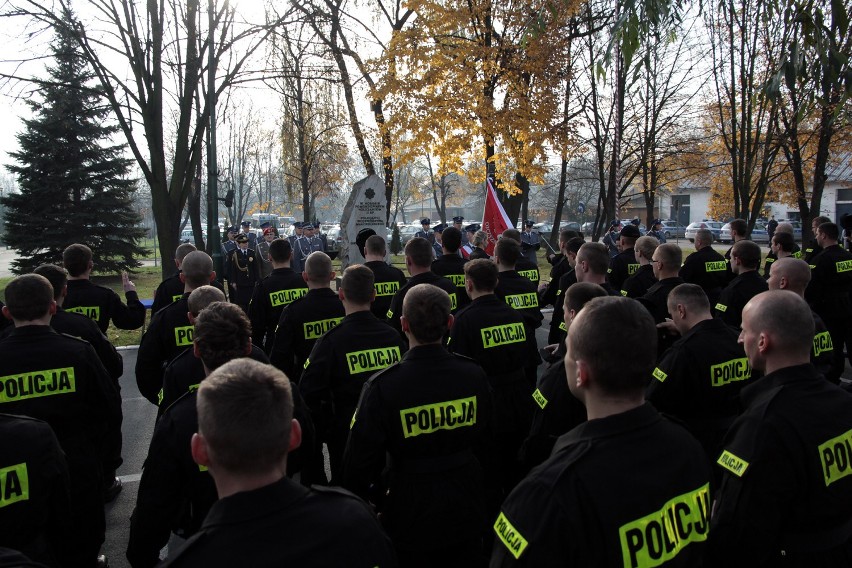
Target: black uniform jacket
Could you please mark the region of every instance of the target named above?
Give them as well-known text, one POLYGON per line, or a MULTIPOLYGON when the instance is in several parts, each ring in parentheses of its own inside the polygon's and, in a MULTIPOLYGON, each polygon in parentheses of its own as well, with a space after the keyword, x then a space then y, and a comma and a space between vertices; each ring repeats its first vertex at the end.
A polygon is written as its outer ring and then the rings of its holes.
POLYGON ((542 306, 551 305, 555 308, 558 301, 559 285, 560 278, 574 269, 570 265, 567 258, 560 255, 559 260, 552 266, 550 274, 550 281, 545 291, 541 294, 540 303, 542 306))
POLYGON ((445 278, 438 275, 430 271, 418 274, 409 278, 407 283, 394 295, 387 313, 386 317, 391 326, 401 334, 403 333, 401 329, 400 318, 402 311, 404 297, 411 288, 419 284, 431 284, 444 290, 449 294, 451 302, 451 312, 456 313, 458 303, 457 288, 445 278))
POLYGON ((383 568, 397 566, 392 546, 366 504, 352 494, 338 488, 315 487, 310 490, 284 478, 279 481, 252 491, 241 492, 224 498, 214 504, 198 533, 167 559, 163 566, 223 566, 279 567, 283 566, 315 567, 344 566, 371 568, 383 568))
POLYGON ((531 261, 525 257, 521 256, 516 263, 516 271, 522 276, 534 283, 537 289, 540 279, 540 274, 537 263, 531 261))
POLYGON ((630 248, 621 252, 611 259, 608 278, 613 287, 620 291, 625 281, 639 270, 640 264, 636 261, 634 249, 630 248))
POLYGON ((683 428, 668 421, 647 403, 639 407, 619 414, 586 422, 559 438, 549 459, 529 474, 506 499, 494 524, 495 538, 491 566, 658 566, 665 550, 666 566, 698 567, 708 535, 711 497, 709 491, 710 469, 701 447, 683 428))
POLYGON ((832 245, 825 248, 811 259, 812 277, 805 294, 806 299, 816 313, 826 320, 852 317, 852 301, 849 296, 852 289, 852 254, 838 245, 832 245))
POLYGON ((742 321, 742 310, 751 298, 760 293, 768 290, 768 284, 755 269, 736 276, 722 292, 717 303, 714 308, 714 314, 728 325, 739 329, 742 321))
POLYGON ((752 380, 752 373, 742 346, 738 344, 738 333, 718 319, 708 319, 697 324, 665 352, 652 373, 653 377, 647 391, 646 397, 659 411, 676 417, 685 423, 705 448, 709 458, 715 459, 726 431, 741 411, 739 396, 740 390, 752 380))
MULTIPOLYGON (((155 314, 163 308, 178 300, 183 296, 185 288, 185 283, 180 280, 180 275, 181 271, 178 270, 171 276, 162 281, 155 291, 154 297, 150 313, 155 314)), ((222 283, 218 280, 214 280, 209 284, 224 292, 224 288, 222 283)))
POLYGON ((468 260, 485 259, 489 259, 491 258, 484 249, 478 247, 474 247, 473 251, 469 254, 468 260))
POLYGON ((540 327, 543 320, 543 315, 540 310, 537 289, 537 284, 513 270, 500 272, 498 276, 498 282, 495 292, 496 296, 518 312, 523 316, 526 329, 527 344, 528 350, 527 365, 537 365, 541 363, 541 358, 538 352, 537 342, 535 336, 535 330, 540 327))
POLYGON ((159 404, 159 397, 163 384, 163 374, 166 367, 177 355, 192 347, 194 327, 188 317, 188 300, 189 293, 185 293, 182 298, 155 314, 142 338, 138 351, 135 372, 137 385, 141 394, 155 405, 159 404))
POLYGON ((50 565, 59 565, 57 561, 67 559, 74 543, 74 527, 70 520, 70 494, 68 469, 65 456, 52 429, 46 422, 29 417, 0 414, 0 470, 3 476, 2 506, 0 506, 0 532, 3 546, 24 552, 30 559, 50 565))
MULTIPOLYGON (((50 326, 59 333, 82 339, 90 343, 110 376, 114 379, 118 379, 123 373, 123 358, 115 348, 93 320, 80 314, 65 311, 62 307, 57 307, 56 313, 51 317, 50 326)), ((15 327, 13 325, 2 329, 0 336, 5 337, 9 335, 15 327)))
POLYGON ((577 282, 575 269, 571 268, 559 278, 558 284, 555 296, 554 307, 551 319, 548 341, 549 344, 559 343, 565 340, 566 332, 566 327, 564 321, 564 302, 567 289, 572 285, 577 282))
POLYGON ((655 323, 661 323, 669 316, 667 304, 667 298, 672 289, 685 282, 679 277, 661 279, 652 285, 644 295, 640 297, 640 301, 649 311, 654 318, 655 323))
POLYGON ((724 474, 721 491, 717 494, 711 531, 714 565, 761 567, 778 566, 850 566, 852 551, 847 543, 852 529, 852 467, 850 447, 852 436, 852 396, 822 378, 810 364, 783 368, 759 379, 742 391, 744 411, 729 431, 717 462, 724 474))
POLYGON ((465 285, 464 266, 467 260, 458 256, 457 254, 445 254, 432 262, 431 268, 432 272, 449 280, 455 286, 457 295, 457 310, 462 309, 471 302, 466 292, 465 285))
MULTIPOLYGON (((777 260, 777 255, 773 252, 769 252, 765 258, 763 274, 764 278, 767 279, 769 278, 772 263, 777 260)), ((798 259, 802 259, 802 253, 797 243, 793 243, 792 257, 798 259)))
POLYGON ((726 286, 728 265, 723 256, 717 252, 710 246, 706 246, 701 249, 689 255, 684 262, 679 272, 680 276, 685 282, 700 285, 707 295, 712 308, 717 302, 722 289, 726 286))
POLYGON ((372 495, 380 510, 387 530, 397 547, 406 550, 430 550, 478 538, 485 521, 485 501, 481 461, 489 456, 492 424, 491 396, 484 371, 472 360, 448 353, 440 344, 413 347, 400 362, 371 377, 364 387, 352 425, 344 462, 344 486, 365 498, 372 495), (424 528, 441 526, 440 540, 424 528), (389 490, 383 502, 379 502, 385 487, 389 490), (382 475, 386 467, 391 468, 386 477, 382 475))
POLYGON ((94 284, 88 280, 69 280, 67 284, 67 295, 63 303, 63 308, 67 311, 80 313, 94 320, 105 335, 111 320, 116 328, 130 330, 139 328, 144 324, 146 313, 145 307, 139 300, 137 292, 133 291, 125 292, 126 306, 114 291, 108 288, 94 284))
POLYGON ((817 239, 812 239, 804 249, 804 254, 803 259, 810 264, 813 264, 812 259, 823 250, 816 240, 817 239))
POLYGON ((317 339, 340 322, 345 314, 343 306, 336 293, 329 288, 320 288, 308 291, 306 295, 292 302, 281 313, 270 358, 273 365, 279 368, 293 381, 299 380, 305 363, 317 339))
POLYGON ((248 309, 248 315, 252 325, 252 340, 254 344, 263 348, 267 354, 271 352, 277 326, 283 309, 289 304, 307 294, 307 285, 301 275, 290 268, 277 268, 261 281, 254 290, 248 309))
POLYGON ((227 278, 230 284, 237 287, 253 287, 260 279, 260 261, 256 258, 254 250, 250 248, 244 252, 238 248, 228 254, 226 262, 225 270, 227 274, 227 278))
POLYGON ((650 263, 646 265, 640 265, 633 275, 626 279, 620 290, 622 296, 633 298, 637 298, 645 295, 650 288, 658 281, 653 272, 653 267, 650 263))
POLYGON ((374 283, 376 291, 376 296, 374 301, 371 306, 372 313, 380 320, 388 320, 387 312, 390 308, 394 295, 405 285, 407 280, 404 273, 399 269, 389 265, 383 261, 371 261, 363 263, 374 272, 374 283))
MULTIPOLYGON (((159 395, 159 408, 158 415, 162 415, 166 409, 186 393, 197 390, 198 386, 205 376, 202 360, 195 356, 193 349, 187 349, 174 358, 165 369, 163 377, 162 391, 159 395)), ((251 353, 246 356, 261 363, 270 364, 269 359, 260 347, 252 345, 251 353)))
POLYGON ((828 376, 833 364, 833 352, 834 348, 832 338, 824 322, 816 313, 812 311, 815 328, 815 333, 811 355, 811 361, 819 373, 828 376))

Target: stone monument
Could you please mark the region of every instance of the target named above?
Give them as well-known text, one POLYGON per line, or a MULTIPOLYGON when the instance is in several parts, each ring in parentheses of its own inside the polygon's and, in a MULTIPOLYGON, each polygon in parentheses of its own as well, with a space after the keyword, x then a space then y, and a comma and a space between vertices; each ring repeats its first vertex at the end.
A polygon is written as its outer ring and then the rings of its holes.
POLYGON ((351 264, 357 264, 365 262, 356 244, 356 239, 359 231, 366 228, 372 229, 379 235, 386 237, 387 204, 385 198, 385 188, 384 181, 377 175, 371 175, 355 183, 344 210, 340 225, 342 238, 339 256, 341 261, 341 271, 351 264))

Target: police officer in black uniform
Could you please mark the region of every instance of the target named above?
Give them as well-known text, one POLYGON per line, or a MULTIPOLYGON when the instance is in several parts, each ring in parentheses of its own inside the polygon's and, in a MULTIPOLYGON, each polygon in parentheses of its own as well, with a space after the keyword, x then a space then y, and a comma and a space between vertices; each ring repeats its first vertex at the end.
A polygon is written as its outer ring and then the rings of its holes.
POLYGON ((451 352, 471 358, 481 365, 487 376, 493 392, 495 417, 495 434, 500 440, 497 472, 504 490, 509 491, 522 477, 516 454, 530 427, 533 408, 530 397, 532 389, 526 378, 525 365, 529 355, 524 318, 519 311, 513 309, 494 294, 498 278, 498 267, 489 260, 479 259, 465 263, 464 270, 466 291, 472 299, 471 303, 457 312, 451 331, 448 348, 451 352))
POLYGON ((794 239, 792 226, 788 223, 781 223, 776 230, 775 234, 770 240, 769 246, 770 250, 765 259, 763 275, 765 279, 769 278, 770 271, 772 263, 778 259, 786 257, 801 258, 802 254, 800 248, 794 239))
POLYGON ((374 316, 383 321, 387 321, 387 314, 394 296, 406 284, 407 280, 404 273, 399 269, 386 263, 386 242, 384 237, 375 234, 368 237, 365 241, 365 266, 373 271, 376 295, 370 309, 374 316))
POLYGON ((67 458, 71 488, 71 512, 69 520, 74 527, 73 549, 62 559, 71 566, 94 566, 105 537, 105 521, 103 503, 103 473, 114 465, 113 432, 120 432, 122 417, 120 396, 114 382, 104 368, 91 345, 84 341, 57 333, 49 327, 50 318, 55 309, 52 286, 42 275, 30 274, 16 277, 5 289, 6 303, 2 313, 15 321, 15 330, 0 342, 0 410, 7 413, 24 415, 43 420, 51 425, 67 458))
POLYGON ((737 343, 738 334, 721 320, 713 318, 706 296, 700 286, 685 283, 674 288, 668 295, 668 310, 671 315, 672 325, 681 336, 664 354, 653 371, 646 397, 659 411, 682 420, 701 443, 710 459, 718 457, 724 435, 740 412, 739 393, 752 379, 752 373, 741 345, 737 343))
POLYGON ((684 261, 679 273, 684 282, 696 284, 702 287, 708 297, 711 307, 716 305, 722 290, 727 284, 727 263, 724 257, 712 248, 713 234, 709 229, 701 229, 696 232, 695 241, 696 252, 689 255, 684 261))
POLYGON ((468 261, 457 254, 461 243, 461 234, 455 227, 450 227, 443 232, 442 239, 443 254, 430 264, 432 272, 449 280, 456 289, 457 309, 461 309, 468 305, 470 301, 465 290, 464 264, 468 261))
POLYGON ((201 385, 198 392, 198 434, 192 438, 192 454, 197 464, 207 469, 215 482, 219 499, 212 507, 198 533, 178 550, 171 552, 163 566, 298 566, 302 567, 349 566, 360 568, 396 566, 392 546, 365 503, 340 488, 305 488, 284 476, 290 452, 301 443, 300 420, 294 420, 290 383, 279 370, 250 360, 238 359, 218 368, 201 385))
MULTIPOLYGON (((516 263, 516 271, 522 276, 533 282, 538 287, 540 280, 540 275, 537 263, 531 261, 522 254, 516 263)), ((508 238, 515 240, 521 246, 521 233, 516 229, 509 229, 500 234, 500 239, 508 238)))
POLYGON ((129 330, 141 328, 145 320, 146 311, 144 306, 139 300, 135 286, 126 273, 122 272, 122 282, 127 304, 123 303, 117 294, 108 288, 91 283, 89 279, 93 267, 92 252, 90 248, 81 244, 72 244, 63 251, 63 264, 69 274, 68 293, 64 302, 64 309, 71 312, 80 313, 94 320, 105 335, 111 320, 116 328, 129 330))
POLYGON ((849 438, 852 431, 852 396, 822 378, 810 362, 814 328, 811 313, 805 301, 793 292, 774 290, 759 294, 750 300, 743 311, 741 341, 752 369, 765 373, 740 393, 744 410, 728 432, 716 462, 723 474, 721 488, 715 495, 710 544, 712 565, 760 567, 791 566, 848 566, 852 555, 849 537, 852 524, 852 478, 849 474, 849 438))
POLYGON ((407 242, 404 251, 407 270, 411 276, 408 281, 394 296, 387 314, 389 324, 400 333, 402 337, 405 337, 400 321, 403 303, 405 296, 411 288, 419 284, 425 283, 434 285, 442 289, 449 294, 453 313, 457 310, 457 288, 448 280, 431 271, 432 257, 432 248, 425 239, 413 238, 407 242))
MULTIPOLYGON (((621 294, 626 297, 635 298, 643 296, 657 281, 655 277, 651 260, 654 252, 659 244, 654 237, 646 236, 638 238, 633 246, 633 249, 638 266, 634 273, 626 279, 620 289, 621 294)), ((613 262, 621 256, 619 254, 613 262)))
POLYGON ((824 223, 830 223, 833 221, 829 218, 824 216, 817 216, 812 221, 811 226, 813 238, 804 249, 804 260, 810 264, 813 264, 812 259, 823 250, 816 237, 820 226, 824 223))
POLYGON ((636 240, 641 236, 638 227, 632 224, 627 224, 621 230, 619 236, 619 244, 620 252, 611 260, 608 279, 615 290, 621 290, 624 283, 629 277, 636 273, 640 266, 635 256, 634 247, 636 240))
MULTIPOLYGON (((582 403, 572 395, 568 388, 564 364, 565 344, 564 340, 555 346, 552 361, 543 372, 531 397, 535 405, 531 426, 520 452, 523 470, 527 472, 547 459, 550 455, 557 438, 587 420, 586 410, 582 403)), ((587 282, 579 282, 567 289, 564 300, 562 318, 565 322, 565 334, 575 316, 589 300, 594 298, 608 296, 607 292, 600 285, 587 282)))
POLYGON ((330 282, 335 279, 335 273, 332 269, 331 260, 324 252, 314 252, 305 261, 305 277, 308 288, 307 294, 287 305, 281 313, 270 358, 272 364, 279 368, 293 381, 298 381, 310 353, 317 340, 326 332, 338 324, 344 317, 345 311, 336 293, 330 289, 330 282))
POLYGON ((340 485, 343 463, 343 454, 351 422, 363 385, 371 375, 399 361, 407 348, 397 332, 371 314, 370 305, 375 296, 374 276, 370 269, 362 265, 351 265, 344 271, 338 294, 347 314, 338 326, 330 330, 316 342, 306 363, 299 386, 312 415, 318 433, 317 440, 326 442, 328 447, 332 485, 340 485))
POLYGON ((49 566, 59 565, 69 554, 73 554, 75 528, 70 522, 70 489, 66 458, 53 431, 48 423, 37 419, 0 413, 0 471, 3 477, 2 505, 0 509, 0 541, 4 547, 10 547, 25 554, 31 559, 49 566))
POLYGON ((225 267, 228 276, 230 301, 241 307, 247 313, 249 304, 256 284, 260 279, 260 264, 253 249, 248 248, 248 239, 246 235, 241 233, 236 238, 238 248, 231 252, 227 259, 225 267))
POLYGON ((567 273, 573 270, 565 249, 566 243, 576 236, 575 231, 565 229, 560 232, 558 245, 560 253, 557 258, 552 260, 552 265, 549 283, 543 283, 539 284, 540 302, 541 306, 554 305, 554 312, 557 304, 562 302, 557 299, 559 291, 559 279, 567 273))
POLYGON ((164 371, 169 362, 182 352, 192 346, 193 334, 193 326, 188 317, 189 308, 187 298, 194 289, 208 284, 216 277, 211 257, 202 251, 194 251, 187 255, 183 261, 181 277, 185 285, 185 290, 181 299, 167 306, 153 316, 139 346, 136 363, 136 382, 141 394, 155 405, 159 405, 164 371))
POLYGON ((284 308, 307 293, 308 289, 302 274, 296 272, 291 268, 292 252, 289 241, 282 239, 275 239, 269 246, 269 254, 273 268, 272 272, 255 287, 249 306, 248 314, 252 325, 252 339, 254 344, 262 347, 267 354, 271 352, 279 319, 284 308))
POLYGON ((736 328, 740 327, 742 310, 747 302, 758 293, 768 290, 768 286, 757 270, 761 259, 760 247, 754 242, 747 240, 740 240, 731 248, 731 270, 736 276, 722 292, 718 302, 715 306, 715 315, 720 318, 728 325, 736 328))
POLYGON ((582 237, 573 237, 564 244, 563 253, 570 269, 559 278, 555 298, 548 339, 548 344, 559 344, 563 343, 567 329, 563 316, 563 308, 566 291, 577 281, 576 266, 577 255, 581 246, 586 243, 582 237))
POLYGON ((158 311, 177 300, 183 295, 184 289, 184 284, 180 278, 181 265, 186 255, 198 249, 191 243, 183 243, 176 248, 174 260, 177 269, 175 273, 162 281, 155 291, 153 303, 151 309, 151 314, 156 314, 158 311))
POLYGON ((707 541, 710 509, 710 468, 698 442, 680 426, 669 422, 644 400, 644 390, 656 356, 656 335, 653 320, 634 299, 606 297, 592 299, 575 318, 569 329, 565 366, 569 389, 586 405, 589 420, 559 438, 549 459, 523 480, 504 502, 494 524, 495 541, 490 566, 622 566, 659 565, 665 552, 666 566, 700 566, 704 545, 707 541), (608 345, 619 344, 619 357, 613 357, 608 345))
POLYGON ((667 243, 656 248, 651 259, 654 275, 657 280, 640 299, 640 303, 647 307, 656 323, 661 323, 669 316, 667 298, 671 290, 685 281, 678 276, 682 257, 682 251, 678 245, 667 243))
POLYGON ((821 317, 829 331, 834 348, 833 366, 827 378, 837 383, 844 369, 843 346, 847 342, 850 331, 850 318, 852 318, 852 299, 849 294, 852 289, 852 254, 841 247, 838 242, 840 235, 839 227, 833 223, 824 223, 817 229, 817 241, 822 250, 811 259, 812 278, 805 293, 805 298, 817 314, 821 317))
MULTIPOLYGON (((415 285, 405 297, 401 322, 411 347, 402 360, 370 378, 363 390, 353 421, 344 459, 343 486, 374 503, 393 542, 402 565, 443 565, 449 561, 458 566, 481 565, 481 538, 485 524, 484 469, 490 452, 492 417, 491 397, 485 372, 474 361, 448 353, 441 343, 453 321, 448 294, 433 285, 415 285), (441 538, 437 537, 424 527, 440 527, 441 538)), ((428 241, 412 239, 421 242, 428 253, 428 241)))

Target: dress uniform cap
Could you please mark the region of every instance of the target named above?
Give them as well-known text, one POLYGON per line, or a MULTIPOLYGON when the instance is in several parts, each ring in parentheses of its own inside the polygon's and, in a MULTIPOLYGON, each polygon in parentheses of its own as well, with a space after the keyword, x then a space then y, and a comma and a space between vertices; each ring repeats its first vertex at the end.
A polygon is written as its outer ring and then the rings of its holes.
POLYGON ((443 223, 439 223, 433 227, 433 231, 437 233, 442 233, 447 227, 447 225, 443 223))
POLYGON ((243 221, 242 223, 241 221, 241 226, 244 227, 250 227, 251 223, 248 221, 243 221))
POLYGON ((237 227, 233 226, 231 226, 227 228, 227 233, 236 233, 238 232, 237 227))
POLYGON ((270 227, 267 227, 263 229, 263 235, 272 234, 276 233, 275 232, 274 228, 270 227))
POLYGON ((420 220, 421 225, 422 224, 431 224, 431 220, 429 218, 425 217, 420 220))
POLYGON ((623 237, 633 238, 637 238, 641 236, 638 227, 632 224, 628 224, 623 227, 620 232, 620 236, 623 237))
POLYGON ((652 222, 652 227, 661 224, 661 220, 659 219, 654 219, 652 222))
POLYGON ((260 224, 259 228, 264 229, 269 228, 271 227, 271 223, 267 221, 261 224, 260 224))
POLYGON ((453 222, 456 223, 461 223, 464 221, 464 217, 462 216, 457 216, 453 217, 453 222))
POLYGON ((473 224, 467 225, 464 229, 465 232, 475 233, 481 229, 481 225, 477 224, 473 224))
POLYGON ((248 238, 245 234, 241 233, 236 236, 235 240, 237 243, 241 243, 248 242, 248 238))
POLYGON ((314 224, 311 222, 310 222, 307 221, 302 223, 302 228, 305 229, 311 229, 315 228, 314 224))
POLYGON ((534 221, 528 219, 526 220, 525 221, 525 226, 530 227, 531 227, 534 225, 534 221))

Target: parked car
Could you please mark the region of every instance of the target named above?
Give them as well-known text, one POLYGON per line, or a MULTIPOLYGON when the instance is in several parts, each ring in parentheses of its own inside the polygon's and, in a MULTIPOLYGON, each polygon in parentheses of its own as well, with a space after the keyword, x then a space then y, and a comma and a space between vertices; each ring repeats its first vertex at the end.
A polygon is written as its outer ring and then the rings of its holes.
POLYGON ((685 236, 690 242, 694 242, 696 232, 700 229, 709 229, 712 233, 715 241, 720 240, 720 235, 723 223, 717 221, 707 220, 694 222, 685 229, 685 236))
POLYGON ((661 229, 664 233, 666 239, 680 238, 684 238, 685 236, 686 227, 677 223, 676 221, 667 220, 661 222, 661 229))
POLYGON ((339 254, 342 243, 342 238, 339 225, 331 225, 325 233, 327 244, 326 252, 331 259, 335 259, 339 254))
POLYGON ((403 246, 410 240, 414 237, 417 232, 422 228, 420 224, 414 225, 403 225, 399 226, 400 241, 403 246))
MULTIPOLYGON (((749 239, 757 243, 769 243, 768 232, 765 226, 762 222, 756 222, 749 239)), ((732 242, 732 237, 730 227, 730 223, 725 223, 721 229, 719 239, 722 242, 727 244, 732 242)))

